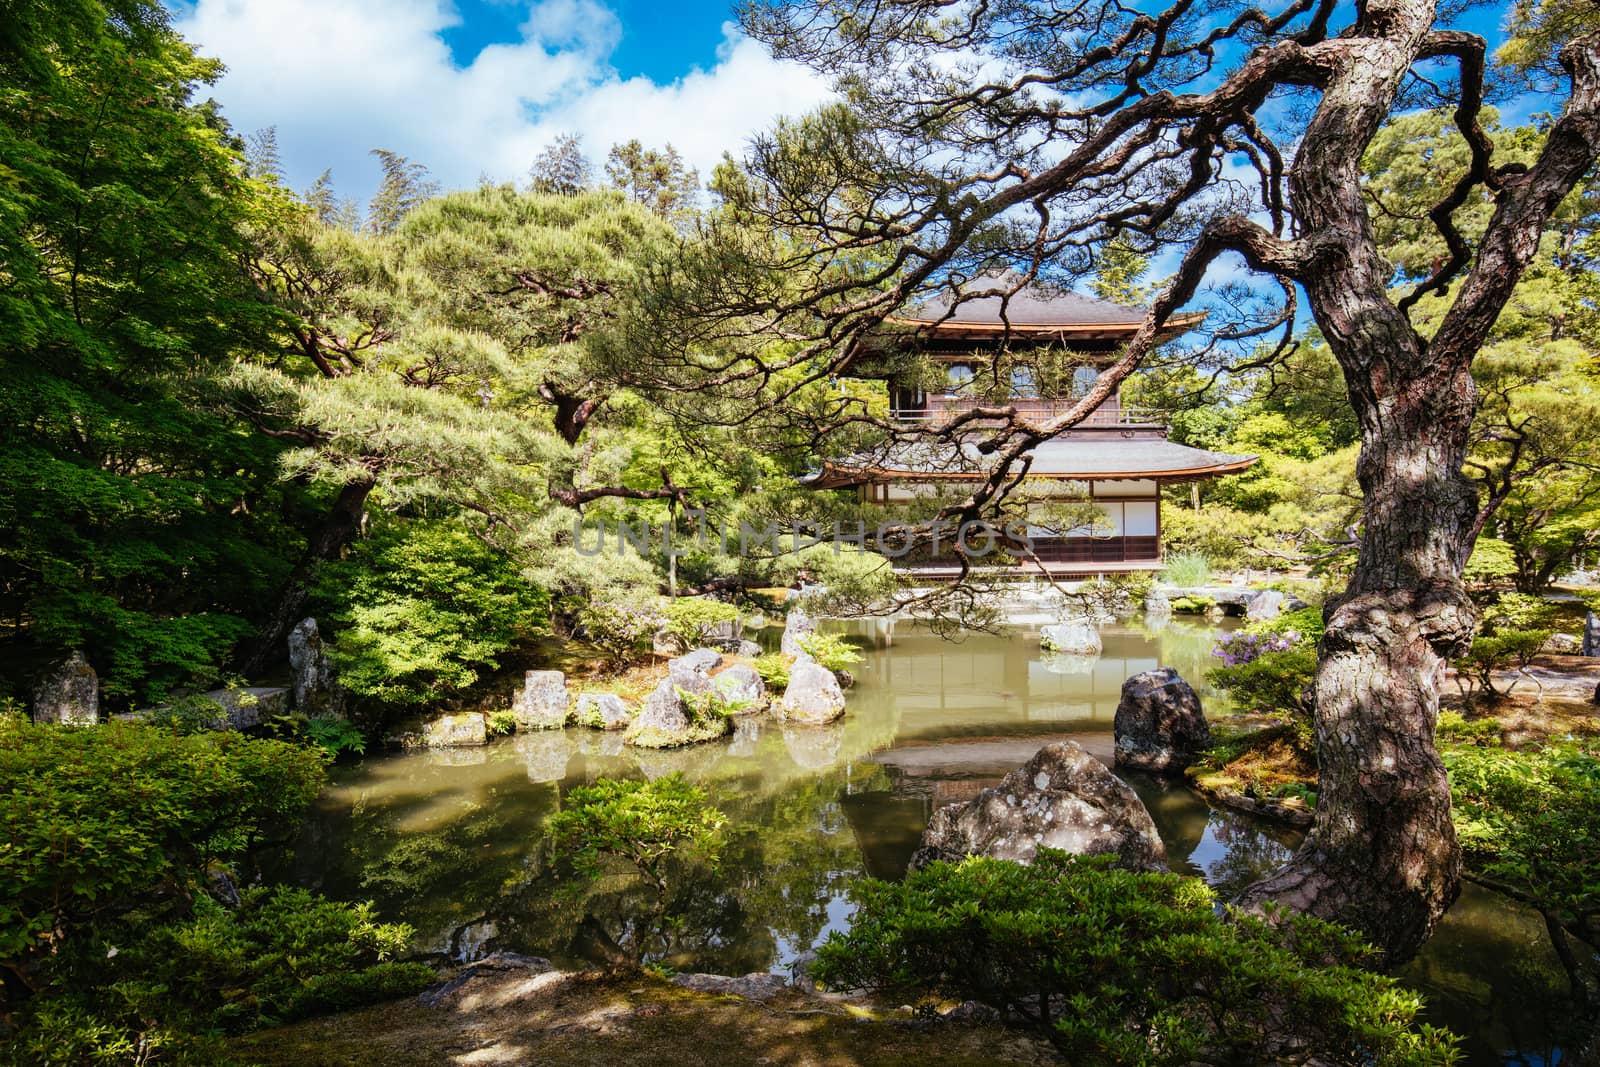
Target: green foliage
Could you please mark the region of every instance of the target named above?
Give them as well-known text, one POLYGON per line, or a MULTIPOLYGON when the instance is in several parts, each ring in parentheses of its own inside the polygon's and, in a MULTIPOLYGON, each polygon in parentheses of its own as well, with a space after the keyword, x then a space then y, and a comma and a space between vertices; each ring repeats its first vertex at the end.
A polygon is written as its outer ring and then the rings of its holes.
POLYGON ((709 802, 705 792, 676 773, 651 781, 598 780, 594 785, 574 788, 566 797, 564 809, 551 818, 548 827, 555 853, 580 874, 590 878, 598 874, 606 857, 625 860, 662 892, 666 891, 665 860, 682 851, 691 850, 711 861, 722 846, 726 816, 709 802))
POLYGON ((780 653, 767 653, 755 659, 752 664, 769 690, 779 692, 788 686, 790 666, 788 659, 780 653))
POLYGON ((1483 690, 1492 695, 1501 694, 1494 684, 1494 673, 1511 669, 1526 669, 1550 638, 1551 632, 1547 630, 1508 630, 1492 634, 1481 634, 1475 637, 1467 653, 1452 660, 1452 664, 1461 675, 1471 677, 1483 690))
POLYGON ((635 602, 601 603, 590 602, 578 613, 578 620, 586 640, 603 651, 612 664, 626 664, 648 651, 652 637, 662 623, 660 611, 654 603, 635 602))
POLYGON ((251 846, 286 834, 322 784, 324 757, 316 749, 227 732, 178 736, 157 728, 114 723, 91 729, 46 726, 0 717, 0 834, 11 846, 0 850, 0 960, 14 967, 57 950, 81 927, 152 903, 201 878, 208 862, 241 857, 251 846))
POLYGON ((736 620, 741 616, 737 606, 725 602, 704 598, 685 598, 670 600, 665 607, 666 628, 683 640, 692 648, 704 643, 714 629, 720 625, 736 620))
POLYGON ((1481 536, 1476 543, 1472 553, 1463 570, 1463 580, 1473 586, 1490 586, 1512 578, 1517 572, 1515 557, 1512 547, 1503 540, 1481 536))
POLYGON ((1467 745, 1447 747, 1442 754, 1450 778, 1456 825, 1469 867, 1552 916, 1563 929, 1595 950, 1600 948, 1600 916, 1594 905, 1600 898, 1600 829, 1594 814, 1600 807, 1600 742, 1590 739, 1516 752, 1493 746, 1467 745))
POLYGON ((223 69, 173 33, 165 7, 151 0, 126 0, 111 7, 76 0, 67 4, 8 4, 0 76, 0 369, 0 616, 21 625, 4 634, 5 676, 17 679, 77 648, 95 665, 112 706, 160 701, 173 687, 209 683, 290 567, 300 543, 290 523, 304 490, 276 479, 275 460, 282 447, 218 407, 219 381, 234 356, 259 351, 271 317, 238 267, 248 254, 247 231, 283 208, 282 192, 242 173, 241 146, 203 96, 223 69))
POLYGON ((502 654, 542 631, 547 622, 548 596, 524 580, 514 565, 459 523, 416 520, 405 524, 385 524, 354 548, 348 559, 325 566, 316 592, 333 636, 327 652, 346 689, 381 706, 417 706, 467 692, 502 654))
POLYGON ((1498 633, 1511 631, 1550 630, 1557 614, 1556 606, 1540 597, 1521 593, 1507 592, 1499 595, 1494 602, 1483 612, 1482 623, 1485 632, 1498 633))
POLYGON ((1074 1062, 1156 1064, 1276 1062, 1290 1046, 1331 1064, 1443 1064, 1455 1061, 1450 1035, 1414 1022, 1421 1002, 1390 978, 1367 971, 1368 950, 1342 929, 1301 916, 1282 916, 1280 927, 1243 915, 1219 915, 1211 891, 1198 880, 1167 874, 1138 874, 1113 868, 1106 857, 1086 859, 1042 849, 1032 866, 985 858, 930 865, 897 883, 868 880, 853 888, 858 909, 849 933, 833 933, 819 950, 818 978, 833 987, 869 989, 899 997, 981 1001, 1037 1030, 1074 1062))
POLYGON ((509 709, 500 709, 486 714, 485 718, 487 735, 491 737, 509 735, 514 733, 517 725, 515 712, 509 709))
POLYGON ((1171 602, 1171 611, 1180 614, 1203 614, 1216 604, 1215 598, 1204 595, 1191 597, 1187 596, 1177 598, 1171 602))
POLYGON ((1266 651, 1241 664, 1214 668, 1206 674, 1210 683, 1226 690, 1242 708, 1259 711, 1288 711, 1304 717, 1310 717, 1313 702, 1310 691, 1316 670, 1317 658, 1315 644, 1298 643, 1287 649, 1266 651))
POLYGON ((351 1009, 381 1000, 414 994, 436 980, 431 967, 392 960, 412 935, 408 926, 377 923, 370 905, 333 902, 301 888, 256 887, 243 891, 239 907, 228 909, 200 896, 192 915, 178 921, 105 930, 90 951, 74 952, 52 964, 53 986, 25 1008, 12 1052, 18 1063, 141 1062, 132 1051, 147 1032, 183 1055, 216 1055, 218 1050, 199 1035, 242 1032, 319 1013, 351 1009))
POLYGON ((1468 720, 1458 711, 1445 710, 1440 712, 1435 728, 1436 738, 1441 742, 1464 744, 1497 744, 1501 736, 1500 724, 1492 718, 1468 720))
POLYGON ((861 661, 862 657, 857 647, 841 634, 816 632, 798 637, 799 646, 820 665, 831 671, 845 670, 861 661))
POLYGON ((1180 587, 1194 587, 1207 585, 1211 580, 1211 570, 1209 561, 1203 554, 1196 552, 1168 552, 1160 579, 1163 584, 1180 587))
POLYGON ((333 760, 346 753, 361 755, 365 753, 366 739, 361 730, 353 723, 341 716, 331 715, 318 715, 307 718, 304 729, 306 737, 324 750, 333 760))

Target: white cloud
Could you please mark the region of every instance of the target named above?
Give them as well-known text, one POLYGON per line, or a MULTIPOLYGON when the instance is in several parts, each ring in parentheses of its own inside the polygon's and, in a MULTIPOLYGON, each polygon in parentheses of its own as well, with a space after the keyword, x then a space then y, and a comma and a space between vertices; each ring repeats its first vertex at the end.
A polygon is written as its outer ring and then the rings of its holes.
POLYGON ((737 154, 745 140, 781 114, 801 114, 827 97, 822 80, 793 64, 779 62, 729 23, 715 64, 662 86, 642 77, 621 79, 608 62, 621 32, 616 15, 595 0, 540 0, 530 5, 519 43, 489 45, 466 66, 457 66, 440 34, 459 20, 448 0, 199 0, 178 11, 177 28, 202 51, 224 60, 229 70, 214 91, 232 125, 244 132, 274 125, 290 183, 302 188, 328 166, 342 195, 367 196, 377 181, 377 166, 367 150, 381 146, 425 163, 448 188, 471 186, 483 172, 496 179, 522 178, 535 154, 559 132, 577 131, 597 166, 611 144, 633 138, 655 147, 671 141, 706 176, 726 149, 737 154))

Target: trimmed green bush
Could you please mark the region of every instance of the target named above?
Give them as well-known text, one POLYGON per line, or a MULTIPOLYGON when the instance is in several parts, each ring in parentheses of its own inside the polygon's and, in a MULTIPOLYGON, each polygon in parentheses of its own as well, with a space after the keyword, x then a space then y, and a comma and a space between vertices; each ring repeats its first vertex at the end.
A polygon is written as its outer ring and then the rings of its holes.
POLYGON ((510 559, 486 545, 461 523, 415 520, 385 525, 355 547, 348 559, 325 566, 318 584, 317 599, 325 607, 333 639, 327 651, 344 687, 374 705, 407 707, 434 703, 470 690, 513 647, 547 629, 549 596, 523 579, 510 559))
POLYGON ((720 625, 740 618, 739 610, 735 605, 710 599, 685 597, 669 601, 665 607, 666 628, 692 647, 703 644, 711 631, 720 625))
POLYGON ((820 949, 816 976, 831 987, 864 989, 900 999, 980 1001, 1048 1039, 1073 1063, 1164 1065, 1278 1062, 1311 1054, 1333 1064, 1433 1065, 1455 1062, 1452 1036, 1415 1020, 1422 1002, 1391 978, 1362 969, 1371 952, 1343 929, 1303 916, 1283 915, 1279 926, 1238 914, 1219 915, 1212 892, 1199 880, 1168 874, 1140 874, 1113 868, 1108 857, 1083 858, 1043 849, 1031 866, 981 857, 956 865, 936 862, 897 883, 867 880, 852 890, 858 909, 850 932, 832 934, 820 949))

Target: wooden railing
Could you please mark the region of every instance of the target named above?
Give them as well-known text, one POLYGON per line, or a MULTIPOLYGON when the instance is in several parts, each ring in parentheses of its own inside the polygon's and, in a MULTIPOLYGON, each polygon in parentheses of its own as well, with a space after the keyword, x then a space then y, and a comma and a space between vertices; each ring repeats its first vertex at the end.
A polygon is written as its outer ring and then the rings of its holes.
MULTIPOLYGON (((1154 536, 1112 536, 1108 537, 1034 537, 1032 547, 1038 561, 1051 567, 1123 563, 1155 563, 1160 561, 1159 537, 1154 536)), ((954 545, 942 543, 936 553, 925 546, 892 561, 897 568, 912 568, 959 566, 954 545)), ((998 550, 972 559, 973 566, 1030 565, 1033 561, 1024 555, 1009 556, 998 550)))
MULTIPOLYGON (((1016 399, 991 402, 964 396, 930 396, 919 406, 899 406, 891 409, 891 417, 902 422, 925 422, 938 421, 980 407, 994 408, 1009 407, 1015 410, 1018 416, 1037 422, 1057 417, 1070 411, 1077 401, 1071 398, 1047 399, 1016 399)), ((1161 413, 1150 409, 1128 408, 1108 403, 1095 410, 1076 426, 1085 427, 1163 428, 1165 423, 1161 413)))

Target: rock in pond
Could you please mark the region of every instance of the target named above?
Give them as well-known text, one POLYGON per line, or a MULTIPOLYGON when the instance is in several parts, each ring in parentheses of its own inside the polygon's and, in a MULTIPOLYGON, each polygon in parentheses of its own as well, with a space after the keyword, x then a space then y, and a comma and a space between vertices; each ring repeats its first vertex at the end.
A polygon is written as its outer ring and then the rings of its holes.
POLYGON ((936 811, 910 864, 913 871, 935 860, 957 860, 971 854, 1028 863, 1041 847, 1082 855, 1115 854, 1118 866, 1139 871, 1165 870, 1166 850, 1148 811, 1131 788, 1075 742, 1063 741, 1044 746, 1025 764, 967 803, 950 805, 936 811))
POLYGON ((721 715, 707 717, 694 715, 694 710, 684 698, 685 692, 692 697, 705 696, 713 691, 711 679, 702 672, 675 668, 668 675, 647 698, 642 708, 629 726, 625 739, 627 744, 643 748, 672 748, 715 739, 726 735, 731 729, 731 719, 721 715))
POLYGON ((35 689, 33 696, 33 717, 36 722, 69 725, 93 725, 99 721, 99 684, 97 675, 81 652, 75 651, 44 678, 35 689))
POLYGON ((764 681, 754 668, 745 664, 734 664, 724 669, 712 679, 714 689, 736 714, 749 714, 763 711, 768 702, 768 694, 764 681))
POLYGON ((481 712, 464 712, 440 716, 424 723, 422 730, 422 743, 429 747, 459 747, 484 745, 487 741, 486 718, 481 712))
POLYGON ((290 703, 290 690, 286 687, 244 687, 214 690, 203 694, 203 698, 216 705, 221 710, 217 728, 241 730, 259 725, 264 719, 288 713, 290 703))
POLYGON ((788 721, 814 725, 830 724, 845 713, 845 696, 833 672, 806 657, 796 662, 791 669, 789 680, 778 706, 779 717, 788 721))
POLYGON ((723 657, 721 653, 711 648, 698 648, 686 654, 669 661, 669 669, 696 671, 708 673, 721 665, 723 657))
POLYGON ((1180 774, 1210 742, 1210 732, 1198 694, 1173 667, 1162 667, 1132 676, 1124 682, 1114 720, 1115 762, 1118 767, 1163 774, 1180 774))
POLYGON ((1169 616, 1173 608, 1167 590, 1158 586, 1152 588, 1146 595, 1144 603, 1144 609, 1147 615, 1164 616, 1169 616))
POLYGON ((1098 655, 1102 650, 1102 642, 1096 627, 1088 619, 1073 619, 1058 624, 1042 627, 1040 635, 1041 648, 1046 651, 1082 655, 1098 655))
POLYGON ((579 725, 602 730, 623 730, 629 725, 630 719, 626 704, 619 695, 608 693, 584 693, 579 695, 575 715, 575 722, 579 725))
POLYGON ((288 636, 288 655, 291 672, 290 689, 294 708, 309 716, 342 714, 344 693, 337 685, 332 667, 327 657, 316 619, 308 617, 296 625, 288 636))
POLYGON ((800 639, 816 633, 817 627, 816 620, 799 609, 794 609, 788 613, 780 645, 780 652, 785 655, 806 658, 810 658, 800 643, 800 639))
POLYGON ((526 672, 523 690, 513 699, 512 707, 518 729, 560 729, 568 720, 569 697, 563 672, 553 670, 531 670, 526 672))

